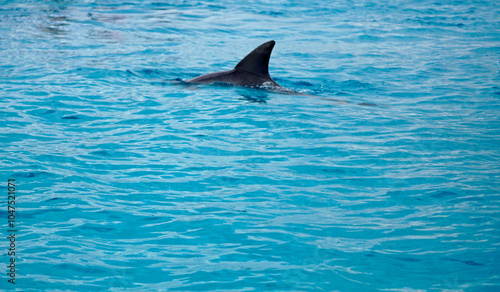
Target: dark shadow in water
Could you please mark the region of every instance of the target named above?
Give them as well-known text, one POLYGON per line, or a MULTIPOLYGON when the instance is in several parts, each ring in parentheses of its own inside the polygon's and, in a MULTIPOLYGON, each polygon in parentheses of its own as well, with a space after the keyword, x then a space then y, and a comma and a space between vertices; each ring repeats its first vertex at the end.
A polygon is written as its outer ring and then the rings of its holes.
POLYGON ((48 2, 48 7, 47 7, 41 11, 45 14, 47 21, 39 24, 38 29, 42 32, 49 34, 49 35, 58 37, 65 36, 69 34, 69 32, 67 28, 72 20, 70 18, 67 14, 66 11, 70 5, 74 3, 74 1, 55 0, 48 2))
POLYGON ((269 99, 268 95, 267 94, 263 94, 253 95, 242 93, 236 93, 241 96, 240 100, 243 100, 254 103, 259 103, 264 104, 268 102, 265 100, 269 99))
POLYGON ((447 260, 451 261, 458 262, 471 266, 484 266, 484 264, 475 262, 476 261, 468 260, 460 260, 451 258, 447 258, 447 260))

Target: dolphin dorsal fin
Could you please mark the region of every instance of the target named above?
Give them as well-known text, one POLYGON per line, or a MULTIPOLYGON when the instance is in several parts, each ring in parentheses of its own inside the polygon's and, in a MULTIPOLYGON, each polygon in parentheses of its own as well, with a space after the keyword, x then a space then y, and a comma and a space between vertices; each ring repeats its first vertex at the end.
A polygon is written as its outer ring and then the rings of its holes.
POLYGON ((261 45, 255 49, 244 58, 236 65, 235 70, 242 71, 264 78, 270 78, 268 67, 269 62, 271 53, 273 48, 276 42, 272 40, 261 45))

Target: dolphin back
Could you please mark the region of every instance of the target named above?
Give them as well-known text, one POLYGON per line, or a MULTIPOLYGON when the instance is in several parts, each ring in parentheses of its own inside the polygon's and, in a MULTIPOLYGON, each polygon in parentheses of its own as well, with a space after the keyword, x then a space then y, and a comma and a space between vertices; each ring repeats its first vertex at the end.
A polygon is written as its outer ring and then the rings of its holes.
POLYGON ((199 76, 187 81, 190 83, 209 83, 222 82, 236 85, 247 86, 260 86, 269 84, 275 87, 280 87, 269 75, 268 67, 271 53, 276 41, 271 40, 259 46, 251 52, 236 65, 234 69, 228 71, 216 72, 199 76))

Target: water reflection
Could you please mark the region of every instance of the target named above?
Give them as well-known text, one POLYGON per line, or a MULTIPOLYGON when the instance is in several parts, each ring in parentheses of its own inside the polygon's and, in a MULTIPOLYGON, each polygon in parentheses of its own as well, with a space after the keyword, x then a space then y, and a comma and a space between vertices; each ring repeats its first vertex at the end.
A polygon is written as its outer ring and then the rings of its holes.
POLYGON ((265 104, 269 98, 269 94, 267 92, 263 91, 262 92, 255 90, 247 90, 243 91, 238 90, 236 93, 240 96, 240 100, 248 101, 248 102, 265 104))
POLYGON ((63 36, 68 35, 69 31, 67 27, 69 24, 70 20, 68 16, 64 15, 54 15, 54 13, 58 13, 59 12, 51 11, 46 11, 47 15, 47 18, 48 22, 44 23, 40 23, 38 27, 41 32, 47 33, 51 35, 59 36, 63 36))

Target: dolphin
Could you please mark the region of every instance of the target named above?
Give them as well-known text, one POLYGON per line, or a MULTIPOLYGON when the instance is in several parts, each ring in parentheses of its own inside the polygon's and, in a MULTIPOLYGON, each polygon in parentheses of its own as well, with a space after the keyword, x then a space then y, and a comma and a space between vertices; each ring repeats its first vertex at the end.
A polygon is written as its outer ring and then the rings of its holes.
MULTIPOLYGON (((308 96, 340 103, 347 104, 351 102, 325 97, 321 97, 299 92, 282 87, 271 78, 268 69, 270 56, 275 45, 275 40, 271 40, 262 44, 256 48, 241 60, 232 70, 216 72, 202 75, 186 81, 188 83, 203 84, 220 83, 224 83, 242 86, 263 88, 272 91, 285 94, 308 96)), ((359 103, 359 105, 368 106, 376 106, 376 104, 370 103, 359 103)))
POLYGON ((256 48, 240 61, 232 70, 210 73, 196 77, 187 81, 189 83, 212 83, 219 82, 242 86, 256 87, 260 87, 283 88, 269 76, 268 66, 272 50, 275 45, 275 41, 271 40, 262 44, 256 48))

